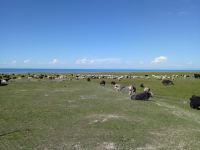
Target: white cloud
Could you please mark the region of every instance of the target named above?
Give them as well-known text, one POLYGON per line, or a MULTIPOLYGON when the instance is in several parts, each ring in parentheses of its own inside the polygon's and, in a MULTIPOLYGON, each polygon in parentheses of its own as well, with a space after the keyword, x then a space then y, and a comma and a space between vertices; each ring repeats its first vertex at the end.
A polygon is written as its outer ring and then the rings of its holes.
POLYGON ((166 56, 161 56, 154 58, 154 60, 152 62, 152 63, 157 64, 163 63, 167 61, 168 60, 166 56))
POLYGON ((10 63, 12 64, 16 64, 17 62, 18 61, 14 60, 10 63))
POLYGON ((58 59, 54 58, 51 62, 50 60, 50 64, 51 64, 55 65, 60 63, 58 59))
POLYGON ((27 59, 25 60, 24 61, 25 65, 26 64, 30 62, 30 61, 31 60, 27 59))
POLYGON ((76 64, 93 64, 94 62, 94 60, 92 60, 85 58, 80 59, 76 60, 76 64))
POLYGON ((82 59, 77 59, 75 63, 81 65, 94 65, 92 64, 98 65, 113 64, 119 64, 121 62, 120 59, 114 58, 105 58, 95 59, 81 58, 82 59))

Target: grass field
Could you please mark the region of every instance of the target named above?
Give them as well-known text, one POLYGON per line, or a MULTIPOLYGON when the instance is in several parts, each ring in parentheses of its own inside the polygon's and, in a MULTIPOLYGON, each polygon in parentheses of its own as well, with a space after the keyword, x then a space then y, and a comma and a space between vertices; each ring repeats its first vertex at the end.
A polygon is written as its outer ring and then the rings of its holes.
POLYGON ((142 83, 151 89, 155 96, 149 101, 131 101, 129 95, 126 93, 115 91, 110 84, 110 80, 106 80, 107 83, 105 87, 99 85, 99 80, 91 80, 91 83, 84 80, 61 81, 51 80, 29 80, 23 79, 10 82, 8 86, 0 86, 0 150, 9 150, 22 149, 27 150, 31 149, 46 150, 61 149, 68 150, 110 150, 114 149, 127 150, 153 150, 162 149, 177 150, 181 149, 192 150, 198 150, 200 145, 200 111, 189 108, 188 101, 192 94, 200 95, 200 80, 196 79, 178 79, 174 81, 175 86, 163 86, 160 80, 152 79, 139 79, 123 80, 119 83, 126 85, 133 83, 137 88, 138 92, 143 90, 138 86, 142 83))

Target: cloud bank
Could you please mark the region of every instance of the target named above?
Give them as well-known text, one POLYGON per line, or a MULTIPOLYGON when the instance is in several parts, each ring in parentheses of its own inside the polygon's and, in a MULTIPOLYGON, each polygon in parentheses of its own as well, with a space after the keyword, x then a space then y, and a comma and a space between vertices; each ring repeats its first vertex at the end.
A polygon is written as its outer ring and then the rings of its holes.
POLYGON ((81 58, 82 59, 77 59, 75 62, 75 64, 82 65, 103 65, 116 64, 120 64, 121 62, 121 60, 117 58, 105 58, 95 59, 81 58))

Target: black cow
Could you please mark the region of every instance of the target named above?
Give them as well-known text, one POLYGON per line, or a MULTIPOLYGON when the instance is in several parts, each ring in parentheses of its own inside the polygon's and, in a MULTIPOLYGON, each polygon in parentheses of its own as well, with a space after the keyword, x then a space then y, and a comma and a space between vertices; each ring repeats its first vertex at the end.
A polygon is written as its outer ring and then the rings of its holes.
POLYGON ((174 85, 173 81, 167 79, 163 79, 165 80, 162 80, 162 84, 165 85, 174 85))
POLYGON ((87 81, 90 82, 92 80, 89 78, 87 78, 87 81))
POLYGON ((115 85, 117 83, 115 81, 111 81, 111 85, 115 85))
POLYGON ((142 82, 140 85, 141 88, 144 88, 144 84, 142 82))
POLYGON ((200 78, 200 74, 194 74, 194 78, 200 78))
POLYGON ((194 109, 198 109, 199 111, 200 101, 200 96, 191 95, 193 96, 190 98, 190 107, 194 109))
POLYGON ((106 83, 103 79, 100 83, 101 86, 105 86, 106 83))
POLYGON ((131 100, 141 100, 145 101, 149 100, 150 97, 152 97, 152 93, 150 92, 145 92, 141 93, 134 95, 131 96, 131 100))

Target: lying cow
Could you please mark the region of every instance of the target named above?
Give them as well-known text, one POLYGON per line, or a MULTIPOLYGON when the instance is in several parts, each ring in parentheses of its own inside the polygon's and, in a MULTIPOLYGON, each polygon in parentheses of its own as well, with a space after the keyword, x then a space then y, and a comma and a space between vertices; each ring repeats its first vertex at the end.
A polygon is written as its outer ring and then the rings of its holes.
POLYGON ((5 79, 1 79, 0 82, 0 86, 4 86, 9 84, 7 82, 5 79))
POLYGON ((200 103, 200 96, 197 96, 193 95, 190 99, 190 107, 194 109, 199 109, 200 103))
POLYGON ((127 91, 129 89, 125 87, 127 86, 124 86, 119 84, 115 84, 114 87, 115 90, 118 91, 123 91, 123 90, 127 91))
POLYGON ((149 100, 149 98, 153 96, 152 92, 144 92, 142 93, 141 93, 134 95, 131 96, 131 100, 141 100, 145 101, 149 100))
POLYGON ((115 83, 114 88, 116 91, 120 91, 121 89, 121 85, 120 84, 116 84, 115 83))

